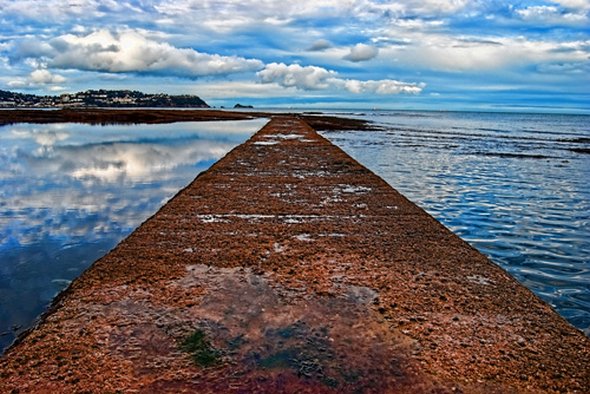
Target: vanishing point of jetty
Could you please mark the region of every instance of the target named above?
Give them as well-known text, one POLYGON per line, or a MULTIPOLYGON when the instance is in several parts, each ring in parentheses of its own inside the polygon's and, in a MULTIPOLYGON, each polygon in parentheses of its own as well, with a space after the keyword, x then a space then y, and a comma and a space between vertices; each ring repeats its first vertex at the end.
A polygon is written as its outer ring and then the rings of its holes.
POLYGON ((316 133, 307 123, 296 117, 275 117, 267 126, 196 179, 107 255, 98 261, 58 297, 40 324, 11 347, 0 361, 0 392, 175 392, 300 392, 317 393, 376 392, 497 393, 590 392, 590 340, 502 270, 349 156, 316 133))

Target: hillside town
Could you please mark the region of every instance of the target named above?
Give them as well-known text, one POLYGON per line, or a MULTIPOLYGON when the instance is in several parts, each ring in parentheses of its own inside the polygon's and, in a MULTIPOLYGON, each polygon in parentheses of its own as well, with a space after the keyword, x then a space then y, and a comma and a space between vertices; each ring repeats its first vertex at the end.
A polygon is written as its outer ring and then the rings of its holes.
POLYGON ((58 96, 40 96, 0 90, 0 108, 53 108, 76 107, 86 108, 87 107, 124 107, 128 108, 139 107, 143 108, 150 107, 158 107, 209 108, 208 104, 197 96, 191 95, 170 95, 161 93, 155 94, 148 94, 137 91, 123 90, 104 90, 88 90, 83 92, 62 94, 58 96))

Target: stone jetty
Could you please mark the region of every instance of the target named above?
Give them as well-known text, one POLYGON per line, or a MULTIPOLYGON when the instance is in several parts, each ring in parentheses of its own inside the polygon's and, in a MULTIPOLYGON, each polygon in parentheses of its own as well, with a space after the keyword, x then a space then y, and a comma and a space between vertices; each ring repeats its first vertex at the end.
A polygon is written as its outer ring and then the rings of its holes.
POLYGON ((263 129, 193 181, 105 257, 96 262, 58 298, 41 322, 0 358, 0 392, 31 393, 57 392, 222 393, 228 392, 353 393, 359 392, 496 393, 590 392, 590 340, 518 282, 383 181, 317 133, 301 118, 276 116, 263 129))

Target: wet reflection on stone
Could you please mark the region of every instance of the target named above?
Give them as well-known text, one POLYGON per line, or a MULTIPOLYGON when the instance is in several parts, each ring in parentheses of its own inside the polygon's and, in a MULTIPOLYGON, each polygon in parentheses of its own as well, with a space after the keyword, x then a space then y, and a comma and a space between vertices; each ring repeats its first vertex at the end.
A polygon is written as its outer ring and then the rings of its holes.
POLYGON ((342 296, 303 295, 278 284, 270 274, 257 275, 249 268, 219 268, 200 264, 187 267, 187 275, 163 285, 171 293, 193 292, 191 305, 177 305, 173 308, 147 301, 141 302, 125 299, 125 288, 104 293, 108 306, 91 303, 82 308, 98 318, 118 322, 109 325, 108 351, 115 357, 121 357, 133 363, 134 369, 158 376, 146 391, 165 391, 171 388, 188 390, 228 392, 237 387, 246 392, 298 392, 308 390, 315 392, 383 392, 389 390, 426 392, 436 387, 431 378, 425 378, 410 355, 416 344, 414 340, 383 323, 383 318, 367 307, 378 295, 373 289, 344 285, 342 296), (177 345, 192 334, 206 339, 207 350, 220 360, 216 363, 232 366, 212 379, 195 383, 174 373, 183 367, 173 368, 158 361, 165 359, 172 362, 177 345))
POLYGON ((12 342, 15 334, 28 327, 58 293, 94 261, 107 252, 200 172, 205 170, 232 148, 245 140, 267 122, 263 119, 237 122, 193 122, 157 125, 132 125, 98 126, 71 124, 51 124, 47 125, 17 124, 0 128, 0 351, 12 342))

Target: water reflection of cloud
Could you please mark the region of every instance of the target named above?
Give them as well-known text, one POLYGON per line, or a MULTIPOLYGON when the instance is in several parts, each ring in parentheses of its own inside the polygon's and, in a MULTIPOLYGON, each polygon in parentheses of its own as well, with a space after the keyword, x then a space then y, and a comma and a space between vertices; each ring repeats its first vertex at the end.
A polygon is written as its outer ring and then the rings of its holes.
POLYGON ((116 143, 94 144, 78 146, 56 146, 51 151, 45 150, 40 152, 36 149, 35 154, 19 151, 16 159, 23 164, 22 172, 32 171, 35 176, 41 177, 48 175, 54 177, 72 177, 90 182, 95 181, 124 183, 128 181, 133 182, 149 182, 170 175, 169 172, 180 166, 218 159, 236 144, 225 142, 194 140, 172 145, 166 145, 155 143, 116 143))
MULTIPOLYGON (((170 125, 98 126, 72 124, 60 125, 17 125, 0 127, 0 333, 8 331, 13 324, 28 326, 45 307, 52 297, 96 259, 104 254, 198 174, 262 126, 265 120, 247 122, 183 123, 170 125)), ((0 336, 0 351, 13 338, 0 336)))
POLYGON ((62 141, 67 140, 70 135, 67 131, 56 129, 49 130, 45 129, 25 129, 15 128, 11 130, 11 134, 14 138, 19 139, 32 139, 38 144, 45 147, 53 146, 58 142, 62 141))
POLYGON ((182 187, 261 126, 265 121, 254 122, 174 124, 100 127, 85 125, 38 125, 22 124, 0 128, 0 182, 4 185, 0 190, 0 246, 15 242, 22 245, 31 244, 41 237, 79 237, 98 238, 110 233, 127 233, 153 212, 182 187))
POLYGON ((61 162, 57 161, 53 163, 58 170, 68 174, 77 179, 81 179, 87 182, 99 181, 124 183, 128 181, 150 182, 157 179, 161 181, 162 177, 171 176, 170 171, 181 166, 212 160, 217 160, 225 154, 234 144, 219 142, 198 140, 176 145, 118 143, 87 146, 71 148, 58 148, 57 156, 61 162))

